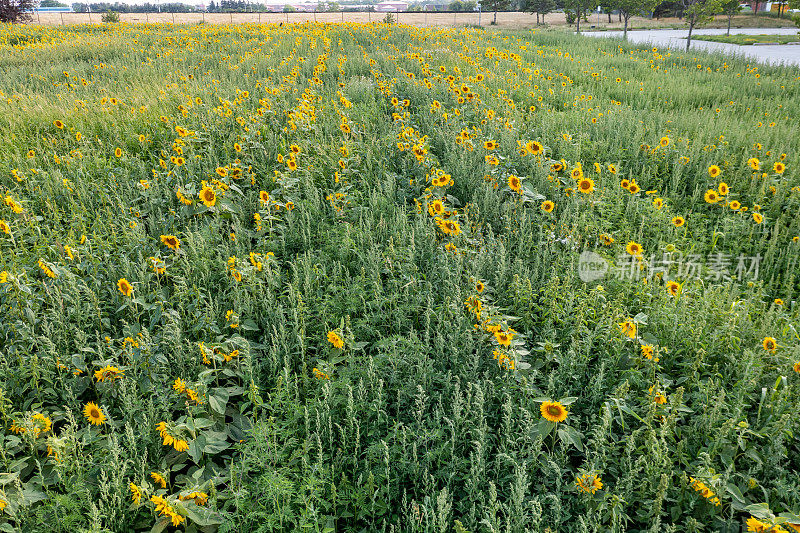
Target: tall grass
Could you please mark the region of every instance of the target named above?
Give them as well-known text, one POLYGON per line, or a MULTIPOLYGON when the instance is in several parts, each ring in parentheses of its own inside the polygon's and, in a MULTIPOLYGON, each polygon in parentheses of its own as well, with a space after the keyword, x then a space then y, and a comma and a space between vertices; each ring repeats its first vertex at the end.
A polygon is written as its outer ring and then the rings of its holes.
POLYGON ((800 185, 797 181, 800 79, 797 69, 752 65, 714 55, 688 55, 554 33, 418 29, 396 25, 134 26, 0 29, 0 125, 1 218, 9 228, 0 234, 0 414, 3 420, 0 489, 3 530, 342 531, 729 531, 798 525, 798 282, 800 185), (579 255, 589 249, 610 265, 606 278, 582 282, 579 255), (695 274, 657 267, 664 252, 703 264, 695 274), (738 260, 757 256, 760 270, 737 276, 738 260), (634 280, 612 275, 629 263, 634 280))

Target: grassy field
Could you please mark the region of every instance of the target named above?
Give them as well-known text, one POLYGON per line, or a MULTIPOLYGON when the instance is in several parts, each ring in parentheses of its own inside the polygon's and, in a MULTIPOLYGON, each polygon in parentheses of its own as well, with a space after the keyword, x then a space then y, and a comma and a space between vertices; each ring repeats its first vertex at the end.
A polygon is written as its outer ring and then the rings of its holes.
POLYGON ((700 35, 693 38, 700 40, 741 45, 753 45, 757 43, 772 44, 784 44, 800 42, 800 36, 796 35, 765 35, 720 35, 716 36, 706 35, 700 35))
POLYGON ((690 55, 550 32, 426 29, 384 24, 0 27, 0 384, 0 531, 149 531, 678 532, 800 531, 800 339, 798 335, 800 235, 800 70, 752 65, 720 56, 690 55))

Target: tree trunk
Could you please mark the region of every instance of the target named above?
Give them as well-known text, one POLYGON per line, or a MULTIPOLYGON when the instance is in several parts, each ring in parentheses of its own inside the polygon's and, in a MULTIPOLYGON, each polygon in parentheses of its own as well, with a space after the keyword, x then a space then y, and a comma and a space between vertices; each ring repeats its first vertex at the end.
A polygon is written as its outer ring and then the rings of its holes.
POLYGON ((624 18, 624 30, 623 39, 627 41, 628 24, 630 15, 626 15, 624 18))
POLYGON ((730 33, 731 25, 732 15, 729 15, 728 18, 727 31, 726 35, 728 35, 729 37, 730 33))
POLYGON ((622 15, 621 10, 618 14, 619 20, 619 22, 622 22, 622 15))
POLYGON ((687 39, 686 51, 688 52, 690 48, 691 40, 692 33, 694 25, 694 20, 693 18, 689 24, 689 31, 687 39))
POLYGON ((542 13, 542 25, 546 24, 545 23, 545 17, 546 13, 542 13))
POLYGON ((611 10, 609 10, 608 15, 608 23, 611 24, 612 22, 612 15, 611 10))
POLYGON ((576 29, 576 33, 579 34, 580 34, 580 24, 581 14, 577 9, 576 11, 576 25, 577 23, 576 29))
POLYGON ((494 14, 493 23, 491 24, 496 25, 497 25, 497 9, 495 9, 494 14))

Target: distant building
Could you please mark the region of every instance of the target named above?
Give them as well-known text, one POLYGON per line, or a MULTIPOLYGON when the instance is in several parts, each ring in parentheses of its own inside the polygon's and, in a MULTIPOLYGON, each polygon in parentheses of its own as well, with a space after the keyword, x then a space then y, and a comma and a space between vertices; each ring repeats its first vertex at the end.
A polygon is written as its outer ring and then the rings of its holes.
POLYGON ((385 2, 381 2, 375 6, 375 11, 380 12, 391 12, 406 11, 409 5, 409 2, 392 2, 389 1, 385 2))

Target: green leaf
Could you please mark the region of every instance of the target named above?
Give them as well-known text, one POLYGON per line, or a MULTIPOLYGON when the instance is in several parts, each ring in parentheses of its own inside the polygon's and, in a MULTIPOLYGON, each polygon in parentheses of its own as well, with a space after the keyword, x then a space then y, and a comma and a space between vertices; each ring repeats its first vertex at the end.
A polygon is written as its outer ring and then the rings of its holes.
POLYGON ((202 457, 202 453, 206 443, 205 436, 200 435, 191 442, 187 451, 192 460, 197 464, 199 464, 199 462, 202 457))
POLYGON ((153 526, 150 531, 150 533, 160 533, 165 530, 170 523, 170 519, 166 519, 155 523, 153 526))
POLYGON ((570 405, 575 402, 578 398, 579 397, 568 397, 558 400, 558 402, 565 406, 570 405))
POLYGON ((570 426, 565 425, 558 429, 558 435, 562 442, 573 445, 577 449, 583 452, 582 435, 579 431, 575 429, 570 426))
POLYGON ((531 431, 530 437, 535 440, 536 438, 540 438, 544 439, 556 426, 556 423, 555 423, 542 419, 531 431))
POLYGON ((200 508, 195 503, 187 503, 183 505, 187 517, 195 524, 201 527, 203 527, 221 524, 223 522, 218 513, 214 512, 209 509, 200 508))
POLYGON ((215 396, 209 396, 209 404, 212 410, 221 415, 224 415, 225 411, 225 407, 228 400, 222 400, 215 396))

